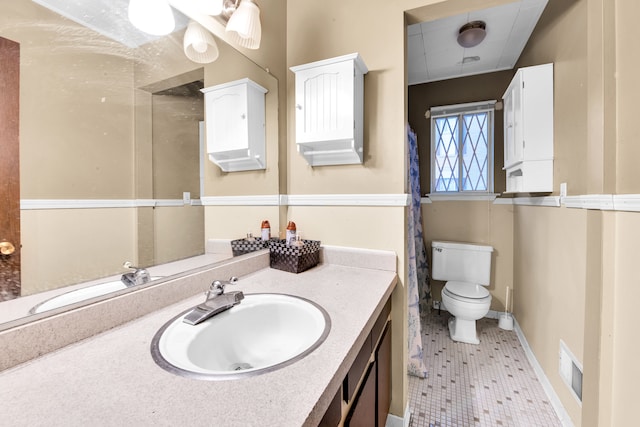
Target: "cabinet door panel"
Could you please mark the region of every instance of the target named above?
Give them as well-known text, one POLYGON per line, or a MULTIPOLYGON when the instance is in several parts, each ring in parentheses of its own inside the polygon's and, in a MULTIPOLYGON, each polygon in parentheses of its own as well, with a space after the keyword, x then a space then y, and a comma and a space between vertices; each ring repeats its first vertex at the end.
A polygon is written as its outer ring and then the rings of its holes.
POLYGON ((370 334, 363 345, 345 379, 345 385, 344 389, 346 394, 345 399, 347 402, 351 400, 356 390, 359 381, 370 359, 372 352, 372 339, 370 334))
POLYGON ((326 66, 300 71, 296 75, 296 139, 298 143, 310 142, 322 140, 326 141, 344 139, 352 139, 354 134, 354 86, 353 65, 349 60, 326 66))
POLYGON ((374 361, 368 368, 364 383, 347 417, 345 424, 346 427, 376 427, 376 364, 374 361))
POLYGON ((223 90, 211 95, 207 103, 207 132, 211 132, 207 139, 208 148, 208 152, 222 152, 242 148, 246 148, 248 144, 247 131, 247 124, 246 97, 240 88, 232 88, 234 89, 223 90))
POLYGON ((385 330, 376 354, 377 376, 377 426, 384 427, 386 423, 387 416, 389 411, 391 396, 391 330, 389 321, 385 330))

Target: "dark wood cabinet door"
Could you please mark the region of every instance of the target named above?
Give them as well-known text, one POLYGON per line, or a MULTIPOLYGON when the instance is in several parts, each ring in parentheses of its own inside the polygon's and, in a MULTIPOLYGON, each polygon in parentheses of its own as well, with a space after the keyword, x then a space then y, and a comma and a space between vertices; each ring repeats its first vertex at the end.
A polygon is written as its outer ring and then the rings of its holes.
POLYGON ((377 427, 383 427, 386 425, 386 421, 389 410, 391 397, 391 330, 389 321, 386 327, 376 353, 377 367, 377 427))
POLYGON ((376 375, 376 361, 368 367, 364 383, 357 396, 345 422, 345 427, 374 427, 376 422, 376 386, 377 382, 376 375))

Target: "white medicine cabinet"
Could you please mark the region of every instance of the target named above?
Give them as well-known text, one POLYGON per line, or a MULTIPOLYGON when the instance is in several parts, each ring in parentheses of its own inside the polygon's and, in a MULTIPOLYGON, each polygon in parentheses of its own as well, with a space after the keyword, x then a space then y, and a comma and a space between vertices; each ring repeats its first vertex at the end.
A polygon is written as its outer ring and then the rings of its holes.
POLYGON ((295 103, 296 141, 299 153, 303 155, 311 166, 351 164, 363 164, 364 75, 369 71, 359 54, 354 53, 347 55, 297 66, 289 68, 295 73, 295 103))
POLYGON ((249 79, 246 78, 202 89, 205 99, 205 106, 206 148, 210 160, 226 172, 266 169, 265 148, 265 99, 266 89, 249 79))
POLYGON ((506 193, 533 192, 553 192, 553 63, 519 68, 503 96, 504 110, 504 169, 506 173, 506 193))

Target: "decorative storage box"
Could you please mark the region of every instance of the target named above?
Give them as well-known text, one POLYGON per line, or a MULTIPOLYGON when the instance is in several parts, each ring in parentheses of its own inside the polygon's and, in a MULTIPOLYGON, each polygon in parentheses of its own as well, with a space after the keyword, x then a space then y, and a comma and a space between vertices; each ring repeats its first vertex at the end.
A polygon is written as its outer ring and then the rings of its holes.
POLYGON ((270 254, 270 267, 281 270, 295 273, 299 273, 309 269, 315 266, 319 263, 319 259, 320 241, 310 240, 303 240, 304 245, 301 247, 287 245, 285 240, 273 240, 269 242, 270 254))
POLYGON ((264 241, 260 238, 255 238, 251 241, 244 238, 242 239, 231 240, 231 244, 233 256, 237 256, 260 250, 265 249, 269 246, 269 241, 264 241))

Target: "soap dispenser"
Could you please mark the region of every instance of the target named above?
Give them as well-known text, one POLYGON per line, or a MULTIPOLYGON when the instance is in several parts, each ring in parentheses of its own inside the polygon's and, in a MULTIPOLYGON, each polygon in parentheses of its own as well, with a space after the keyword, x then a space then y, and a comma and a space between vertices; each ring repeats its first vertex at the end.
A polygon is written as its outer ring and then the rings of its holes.
POLYGON ((263 220, 261 226, 261 237, 264 242, 265 242, 269 241, 271 237, 270 228, 270 224, 268 220, 263 220))
POLYGON ((291 245, 295 242, 296 238, 296 225, 293 221, 289 221, 287 225, 286 232, 286 243, 287 245, 291 245))

